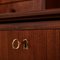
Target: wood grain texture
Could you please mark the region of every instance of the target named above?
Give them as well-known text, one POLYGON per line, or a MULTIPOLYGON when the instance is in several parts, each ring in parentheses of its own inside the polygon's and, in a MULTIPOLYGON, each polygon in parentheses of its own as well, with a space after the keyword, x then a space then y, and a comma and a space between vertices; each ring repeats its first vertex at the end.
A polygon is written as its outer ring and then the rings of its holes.
POLYGON ((56 34, 55 30, 48 30, 47 37, 47 60, 56 60, 56 34))
POLYGON ((1 51, 1 33, 0 31, 0 60, 2 59, 2 55, 1 54, 2 54, 1 51))
POLYGON ((19 37, 20 39, 19 40, 23 41, 23 39, 27 39, 29 44, 29 49, 28 50, 24 50, 22 47, 22 53, 20 50, 21 55, 20 53, 21 56, 20 59, 25 60, 46 60, 46 47, 47 49, 46 44, 46 30, 22 30, 21 32, 20 30, 19 37), (21 34, 22 31, 22 36, 21 34))
POLYGON ((19 57, 19 55, 17 54, 19 54, 18 50, 13 49, 12 47, 12 43, 14 39, 18 39, 18 31, 8 31, 8 38, 7 36, 8 40, 8 60, 19 60, 18 56, 19 57))
POLYGON ((60 30, 56 30, 56 60, 60 60, 60 30))
POLYGON ((33 60, 46 60, 47 59, 46 56, 46 47, 47 49, 46 44, 46 30, 32 30, 28 31, 29 33, 29 37, 30 47, 31 45, 30 49, 32 50, 33 56, 33 60))
MULTIPOLYGON (((2 0, 2 3, 0 3, 1 7, 0 9, 1 9, 0 13, 9 13, 10 12, 11 14, 11 11, 9 10, 13 9, 17 12, 27 12, 37 10, 45 10, 45 0, 21 0, 17 2, 18 1, 16 0, 16 2, 11 2, 11 0, 2 0), (8 6, 6 7, 5 7, 6 4, 8 6), (4 7, 2 7, 3 5, 4 5, 4 7), (10 2, 10 3, 9 4, 9 2, 10 2)), ((13 0, 13 1, 14 1, 15 0, 13 0)), ((13 13, 13 12, 12 11, 12 13, 13 13)))
POLYGON ((21 2, 13 4, 13 8, 17 11, 15 12, 26 12, 38 10, 45 10, 45 0, 30 0, 32 1, 23 2, 19 3, 21 2))
POLYGON ((18 60, 22 59, 20 60, 60 60, 60 30, 56 29, 56 30, 51 29, 53 30, 46 30, 42 29, 44 30, 23 30, 9 31, 0 31, 0 53, 1 51, 0 55, 0 59, 2 60, 6 60, 4 59, 9 60, 14 59, 14 60, 18 59, 18 60), (29 48, 28 50, 23 49, 23 44, 21 44, 20 48, 17 50, 13 49, 12 47, 12 43, 13 39, 18 39, 19 41, 19 42, 23 43, 23 40, 26 39, 28 40, 29 46, 28 44, 29 48))
POLYGON ((0 5, 0 14, 3 13, 4 13, 8 12, 9 8, 8 5, 0 5))
POLYGON ((60 30, 49 30, 47 32, 47 60, 60 60, 60 50, 59 52, 60 48, 60 38, 59 40, 60 36, 59 38, 60 34, 60 31, 59 33, 60 30))
POLYGON ((8 47, 7 49, 8 45, 7 42, 8 44, 7 39, 8 41, 7 36, 7 31, 0 31, 0 43, 1 43, 0 47, 1 45, 0 50, 0 59, 3 60, 8 60, 8 47))

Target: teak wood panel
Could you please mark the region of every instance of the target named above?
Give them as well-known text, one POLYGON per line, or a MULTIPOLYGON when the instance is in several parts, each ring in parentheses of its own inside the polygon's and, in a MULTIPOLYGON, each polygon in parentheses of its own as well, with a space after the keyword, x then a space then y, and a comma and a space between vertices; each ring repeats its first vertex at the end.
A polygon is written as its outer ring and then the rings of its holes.
POLYGON ((0 13, 4 13, 9 12, 9 9, 8 5, 0 5, 0 13))
POLYGON ((7 36, 8 40, 8 44, 7 42, 8 46, 8 60, 19 60, 19 49, 17 50, 13 49, 12 44, 12 43, 14 39, 18 39, 18 31, 9 31, 8 34, 8 38, 7 36))
POLYGON ((60 60, 60 30, 18 30, 16 31, 0 31, 0 59, 3 60, 9 60, 13 59, 16 60, 16 59, 21 60, 19 59, 26 60, 60 60), (24 40, 22 39, 27 39, 29 43, 29 49, 27 50, 25 50, 21 47, 23 47, 22 43, 20 47, 18 50, 13 49, 12 47, 12 43, 13 39, 17 39, 21 42, 24 40))
MULTIPOLYGON (((22 49, 22 60, 46 60, 46 31, 44 30, 25 30, 27 31, 22 31, 23 33, 22 40, 25 39, 27 39, 29 43, 29 49, 27 50, 22 49)), ((19 31, 19 37, 21 35, 19 31)), ((22 37, 18 38, 21 39, 21 38, 22 37)))
POLYGON ((36 59, 41 60, 39 59, 44 60, 46 60, 46 54, 45 56, 46 52, 46 31, 38 30, 28 30, 24 31, 0 31, 0 44, 1 42, 0 48, 0 52, 1 52, 0 56, 1 60, 14 60, 12 59, 17 60, 21 60, 19 59, 26 60, 38 60, 36 59), (29 49, 27 50, 25 50, 21 47, 24 45, 21 45, 19 49, 16 50, 12 48, 12 43, 13 39, 17 39, 21 42, 24 40, 22 39, 27 39, 29 42, 29 49))
POLYGON ((13 4, 13 8, 17 11, 15 12, 25 12, 30 11, 41 10, 45 10, 45 0, 32 0, 28 1, 16 3, 13 4))
POLYGON ((7 42, 8 44, 7 33, 9 32, 5 31, 0 31, 0 60, 8 60, 8 45, 7 42))
MULTIPOLYGON (((29 11, 35 11, 35 10, 45 10, 45 0, 28 0, 26 1, 26 0, 23 0, 23 1, 20 0, 19 2, 11 2, 12 0, 6 0, 6 1, 5 0, 2 1, 2 3, 0 3, 0 13, 7 13, 7 12, 10 12, 11 13, 11 12, 15 12, 16 13, 16 12, 29 12, 29 11), (8 1, 7 3, 6 1, 8 1), (21 1, 21 2, 20 1, 21 1)), ((13 0, 13 1, 15 1, 13 0)))
POLYGON ((47 33, 47 60, 60 60, 60 30, 48 30, 47 33))

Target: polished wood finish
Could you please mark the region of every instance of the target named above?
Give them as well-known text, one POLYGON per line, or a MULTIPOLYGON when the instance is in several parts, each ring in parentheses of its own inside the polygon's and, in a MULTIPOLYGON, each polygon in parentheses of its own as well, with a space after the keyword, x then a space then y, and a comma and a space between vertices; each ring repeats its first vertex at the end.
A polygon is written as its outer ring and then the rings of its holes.
POLYGON ((8 45, 7 43, 8 43, 7 35, 8 31, 0 31, 0 59, 3 60, 8 60, 8 47, 7 49, 8 45))
POLYGON ((0 17, 1 15, 0 20, 1 20, 0 23, 0 53, 1 51, 0 55, 0 59, 3 60, 60 60, 60 11, 58 10, 59 11, 53 10, 49 10, 51 11, 46 10, 48 11, 44 11, 37 13, 39 12, 29 12, 30 14, 29 16, 27 12, 27 15, 25 12, 25 16, 22 12, 22 15, 16 14, 17 15, 11 14, 6 14, 6 17, 5 14, 1 14, 0 17), (18 39, 21 44, 19 48, 20 49, 16 49, 18 50, 12 48, 12 43, 13 39, 18 39), (23 49, 23 40, 26 39, 27 39, 29 44, 27 45, 29 46, 28 50, 23 49))
POLYGON ((41 60, 39 59, 44 60, 48 59, 46 57, 46 47, 47 49, 46 44, 46 30, 28 30, 22 31, 24 30, 21 30, 17 31, 0 31, 1 33, 0 32, 1 36, 1 57, 0 55, 1 60, 6 60, 4 59, 8 60, 12 60, 11 59, 17 60, 15 59, 20 60, 20 59, 23 60, 29 60, 27 59, 32 60, 38 60, 36 59, 41 60), (25 50, 22 48, 23 44, 21 44, 20 48, 16 50, 12 48, 12 43, 13 39, 17 39, 21 42, 23 42, 23 39, 27 39, 29 43, 29 47, 28 50, 25 50), (3 39, 3 37, 4 37, 4 38, 3 39))
POLYGON ((0 43, 1 43, 0 47, 1 45, 0 50, 1 51, 0 58, 2 60, 6 60, 4 59, 9 60, 13 59, 17 60, 15 59, 21 60, 19 59, 26 60, 24 59, 29 60, 27 59, 32 60, 38 60, 36 59, 41 60, 39 59, 43 60, 47 60, 45 59, 50 60, 57 60, 58 59, 59 60, 60 59, 59 55, 60 57, 60 51, 59 53, 60 47, 60 40, 59 42, 60 36, 59 38, 60 34, 60 30, 55 29, 57 30, 55 30, 51 29, 53 30, 48 30, 50 29, 46 30, 42 29, 44 30, 24 30, 10 31, 0 31, 0 40, 1 38, 0 43), (23 42, 23 39, 27 39, 29 42, 29 49, 27 50, 25 50, 21 47, 23 46, 22 44, 18 50, 16 50, 12 49, 12 46, 11 45, 14 38, 15 40, 15 38, 19 40, 21 42, 23 42))
POLYGON ((21 33, 19 32, 19 40, 21 40, 22 41, 23 39, 27 39, 29 44, 29 49, 28 50, 24 50, 23 48, 21 54, 22 54, 22 60, 40 60, 41 59, 41 60, 46 60, 46 31, 45 30, 26 30, 24 31, 24 30, 21 31, 23 34, 22 34, 23 36, 20 37, 21 33), (22 39, 22 40, 21 39, 22 39), (44 48, 43 47, 44 47, 44 48))
POLYGON ((60 56, 59 58, 60 54, 60 51, 59 53, 60 47, 60 39, 59 41, 60 37, 59 38, 60 34, 60 30, 48 30, 47 33, 47 60, 60 60, 60 56))
POLYGON ((18 39, 19 35, 18 37, 18 31, 8 31, 8 38, 7 36, 8 40, 7 39, 8 43, 7 42, 8 46, 7 49, 8 47, 8 60, 19 60, 19 49, 17 50, 13 49, 12 44, 12 43, 14 39, 18 39))
POLYGON ((17 0, 13 1, 15 0, 11 1, 13 0, 2 0, 0 3, 0 8, 1 6, 0 11, 1 9, 0 13, 11 13, 22 12, 26 12, 31 11, 38 10, 42 11, 40 10, 45 10, 45 0, 19 0, 21 1, 17 0))
POLYGON ((47 37, 47 60, 57 60, 56 53, 56 48, 57 50, 56 46, 57 48, 56 43, 58 43, 56 37, 56 31, 54 30, 48 30, 47 37))

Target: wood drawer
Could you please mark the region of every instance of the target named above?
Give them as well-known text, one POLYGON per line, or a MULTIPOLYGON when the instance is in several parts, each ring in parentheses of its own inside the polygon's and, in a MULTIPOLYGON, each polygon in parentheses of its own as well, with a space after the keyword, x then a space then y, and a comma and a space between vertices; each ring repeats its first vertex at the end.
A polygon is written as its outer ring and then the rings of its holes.
MULTIPOLYGON (((16 24, 18 23, 4 24, 0 24, 0 52, 1 52, 0 56, 1 60, 14 60, 12 59, 17 60, 59 60, 60 59, 59 55, 60 57, 60 51, 59 53, 60 49, 60 36, 59 38, 60 34, 60 21, 45 21, 41 22, 30 22, 26 23, 28 22, 22 23, 20 23, 16 24), (12 46, 12 43, 14 39, 18 39, 16 40, 19 41, 21 44, 18 49, 14 49, 12 46), (27 39, 28 41, 28 49, 23 49, 23 43, 22 43, 24 39, 27 39)), ((14 43, 16 42, 13 43, 17 45, 15 46, 18 46, 18 42, 14 43)))

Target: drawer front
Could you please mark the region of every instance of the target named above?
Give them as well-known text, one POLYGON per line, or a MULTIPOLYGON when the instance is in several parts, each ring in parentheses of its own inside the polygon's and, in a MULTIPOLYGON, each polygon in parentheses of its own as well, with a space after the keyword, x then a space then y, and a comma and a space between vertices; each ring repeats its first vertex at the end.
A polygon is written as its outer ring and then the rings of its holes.
POLYGON ((1 51, 0 58, 2 60, 14 60, 12 59, 17 60, 60 60, 60 56, 59 58, 60 54, 60 22, 58 21, 59 22, 53 21, 49 21, 47 22, 36 22, 32 23, 34 22, 25 23, 11 24, 1 24, 0 27, 0 53, 1 51))
POLYGON ((0 31, 0 59, 3 60, 14 60, 12 59, 17 60, 17 59, 20 60, 47 60, 45 59, 50 60, 59 60, 60 59, 59 55, 60 57, 60 36, 59 38, 60 34, 60 30, 18 30, 14 31, 0 31), (27 41, 28 42, 24 43, 25 39, 27 41))
POLYGON ((9 31, 8 34, 8 60, 14 60, 12 59, 17 60, 46 60, 46 31, 45 30, 41 31, 43 30, 21 30, 17 31, 9 31), (26 40, 28 41, 28 45, 26 41, 26 43, 28 47, 27 48, 24 42, 24 41, 25 40, 26 40), (13 43, 13 44, 12 45, 12 43, 13 43), (19 46, 19 44, 20 44, 20 45, 19 46))

